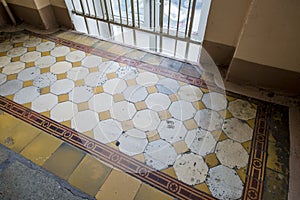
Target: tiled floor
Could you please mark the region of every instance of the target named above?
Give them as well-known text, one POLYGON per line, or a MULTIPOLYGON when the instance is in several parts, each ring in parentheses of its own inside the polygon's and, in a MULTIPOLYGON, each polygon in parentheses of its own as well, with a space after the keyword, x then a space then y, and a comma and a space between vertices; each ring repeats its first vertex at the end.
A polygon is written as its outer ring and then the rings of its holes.
MULTIPOLYGON (((268 166, 267 175, 271 173, 288 175, 287 161, 278 159, 273 143, 277 145, 277 138, 269 144, 269 156, 267 161, 267 148, 270 116, 274 112, 272 106, 266 103, 234 94, 227 93, 208 79, 214 75, 204 72, 201 67, 144 52, 70 32, 61 32, 46 36, 26 32, 7 34, 0 46, 0 108, 5 111, 37 127, 35 128, 5 113, 1 115, 1 143, 18 152, 35 163, 52 172, 88 194, 100 199, 162 199, 174 198, 183 199, 193 198, 220 199, 261 198, 263 194, 265 167, 268 166), (47 134, 53 134, 56 138, 47 134)), ((283 188, 283 197, 288 192, 283 188)), ((271 188, 272 183, 264 188, 271 188)))

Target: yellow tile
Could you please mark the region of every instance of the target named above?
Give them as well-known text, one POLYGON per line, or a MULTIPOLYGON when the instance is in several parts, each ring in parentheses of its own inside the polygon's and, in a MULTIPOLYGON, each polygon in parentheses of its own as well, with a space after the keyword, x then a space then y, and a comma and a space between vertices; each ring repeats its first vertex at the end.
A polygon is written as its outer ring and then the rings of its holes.
POLYGON ((169 168, 162 170, 162 172, 171 176, 172 177, 177 179, 177 176, 173 167, 169 167, 169 168))
POLYGON ((20 43, 16 43, 15 42, 14 47, 22 47, 23 46, 23 42, 18 42, 20 43))
POLYGON ((65 73, 61 73, 63 74, 57 74, 57 79, 59 80, 66 79, 67 78, 67 74, 65 73))
POLYGON ((158 112, 159 116, 161 120, 165 120, 171 118, 172 116, 170 112, 168 111, 170 110, 166 110, 158 112))
POLYGON ((228 138, 226 134, 222 131, 216 130, 218 131, 213 131, 211 134, 213 135, 214 139, 218 141, 222 141, 228 138))
POLYGON ((58 96, 58 101, 59 103, 64 102, 69 100, 69 95, 67 94, 63 94, 58 96))
POLYGON ((63 179, 67 180, 71 174, 75 169, 85 155, 86 154, 82 151, 66 143, 63 143, 51 156, 43 165, 43 168, 53 173, 63 179))
POLYGON ((41 113, 39 113, 46 117, 50 118, 50 111, 46 111, 41 113))
POLYGON ((276 142, 276 140, 273 136, 271 132, 269 135, 269 142, 276 142))
POLYGON ((27 108, 31 109, 32 105, 32 102, 28 102, 30 103, 21 104, 27 108))
POLYGON ((247 120, 248 125, 253 129, 254 129, 255 123, 255 119, 249 119, 251 120, 247 120))
POLYGON ((49 56, 50 55, 50 51, 45 51, 47 52, 42 52, 41 55, 44 56, 49 56))
POLYGON ((17 74, 12 74, 7 76, 7 81, 12 80, 13 80, 17 79, 17 74))
POLYGON ((243 143, 242 144, 242 145, 248 153, 249 154, 250 153, 252 141, 250 140, 251 141, 247 141, 243 143))
POLYGON ((103 86, 98 86, 94 88, 94 94, 98 94, 103 92, 104 91, 103 86))
POLYGON ((42 42, 48 42, 48 40, 46 39, 42 39, 42 42))
POLYGON ((200 88, 203 93, 208 93, 210 91, 208 89, 204 88, 200 88))
POLYGON ((106 75, 108 79, 112 79, 117 78, 117 74, 115 73, 110 73, 106 74, 106 75))
POLYGON ((148 131, 147 133, 147 137, 149 142, 155 141, 160 139, 160 136, 156 130, 152 130, 154 131, 148 131))
POLYGON ((34 62, 27 62, 29 63, 25 63, 25 67, 27 68, 35 66, 34 62))
POLYGON ((39 165, 43 165, 45 161, 49 158, 62 143, 62 141, 46 133, 43 132, 37 136, 24 150, 22 150, 20 154, 35 163, 39 165))
POLYGON ((228 119, 232 117, 232 115, 230 111, 228 110, 226 110, 225 120, 226 119, 228 119))
POLYGON ((123 94, 120 93, 118 94, 113 95, 113 99, 115 103, 119 102, 124 100, 124 98, 123 94))
POLYGON ((142 184, 134 199, 135 200, 173 200, 174 198, 164 193, 157 189, 145 184, 142 184))
POLYGON ((93 130, 91 130, 89 131, 83 132, 83 134, 91 138, 94 138, 94 135, 93 130))
POLYGON ((207 194, 211 194, 211 193, 206 183, 204 182, 202 183, 194 186, 194 187, 199 190, 206 193, 207 194))
POLYGON ((138 111, 142 110, 147 109, 147 106, 145 102, 143 101, 135 103, 136 110, 138 111))
POLYGON ((126 121, 122 121, 121 124, 123 130, 126 131, 133 128, 134 126, 132 121, 130 120, 126 121))
POLYGON ((33 80, 27 80, 29 81, 24 81, 23 84, 23 89, 24 87, 33 86, 33 80))
POLYGON ((112 148, 118 150, 119 150, 118 145, 116 145, 117 143, 117 141, 114 141, 110 143, 105 144, 112 148))
POLYGON ((125 55, 125 56, 133 59, 139 60, 147 53, 139 50, 134 50, 132 51, 125 55))
POLYGON ((201 110, 206 108, 202 101, 197 101, 192 103, 195 109, 197 110, 201 110))
POLYGON ((188 151, 189 151, 189 149, 184 141, 180 141, 174 144, 173 145, 175 149, 175 151, 179 154, 184 153, 188 151))
POLYGON ((9 95, 7 96, 4 97, 10 100, 13 100, 14 99, 14 95, 9 95))
POLYGON ((81 62, 79 60, 78 62, 74 62, 72 63, 72 67, 76 67, 81 66, 81 62))
POLYGON ((126 80, 127 85, 130 86, 137 85, 137 83, 135 79, 129 79, 131 80, 126 80))
POLYGON ((78 111, 82 111, 90 109, 89 108, 88 102, 82 102, 84 103, 79 103, 77 104, 78 108, 78 111))
POLYGON ((68 121, 64 121, 60 123, 68 127, 71 127, 71 121, 69 119, 68 121))
POLYGON ((153 93, 157 93, 157 88, 154 86, 150 86, 146 88, 149 94, 153 93))
POLYGON ((268 151, 267 164, 267 168, 271 169, 277 172, 284 174, 286 171, 288 174, 288 170, 284 170, 283 168, 284 168, 283 164, 284 165, 281 160, 282 159, 278 157, 278 152, 277 154, 278 149, 277 148, 276 143, 272 142, 269 142, 268 145, 268 151))
POLYGON ((111 117, 109 110, 101 112, 100 111, 99 116, 100 120, 104 120, 112 118, 111 117))
POLYGON ((56 57, 56 62, 65 61, 66 57, 65 59, 65 56, 60 56, 62 57, 56 57))
POLYGON ((172 103, 173 102, 174 102, 179 100, 179 98, 177 94, 172 94, 170 95, 169 96, 169 97, 172 103))
POLYGON ((144 163, 145 162, 145 158, 143 153, 139 154, 132 157, 139 161, 144 163))
POLYGON ((40 92, 41 94, 45 94, 50 93, 50 86, 46 86, 48 87, 45 87, 41 89, 40 88, 40 92))
POLYGON ((194 119, 192 119, 184 121, 184 124, 187 129, 188 130, 192 130, 198 128, 198 126, 194 119))
POLYGON ((140 186, 141 182, 138 180, 125 173, 115 169, 114 168, 100 189, 96 196, 97 199, 104 199, 125 200, 132 200, 136 194, 140 186))
POLYGON ((16 56, 18 57, 13 57, 11 60, 11 62, 15 62, 20 61, 20 56, 16 56))
POLYGON ((90 73, 97 72, 99 71, 98 67, 93 67, 88 69, 90 73))
POLYGON ((243 167, 245 168, 241 168, 236 171, 239 176, 241 179, 243 183, 245 183, 247 171, 247 167, 243 167))
POLYGON ((21 123, 21 119, 20 121, 19 119, 12 116, 0 110, 0 133, 1 133, 0 135, 5 132, 9 131, 14 128, 21 123))
POLYGON ((0 52, 0 56, 6 56, 7 54, 7 52, 0 52))
POLYGON ((214 167, 220 164, 215 153, 211 153, 211 154, 206 155, 204 159, 208 166, 210 168, 214 167))
POLYGON ((92 196, 95 196, 99 190, 99 189, 105 181, 111 171, 111 168, 107 166, 95 158, 87 154, 83 159, 78 166, 71 175, 68 181, 70 184, 78 188, 84 192, 92 196))
POLYGON ((232 101, 236 100, 236 98, 226 95, 226 98, 229 102, 232 101))
POLYGON ((50 67, 46 67, 48 68, 44 68, 40 69, 40 73, 42 74, 45 73, 50 72, 50 67))
POLYGON ((114 45, 106 51, 119 55, 123 55, 129 51, 132 50, 126 47, 122 46, 115 44, 117 45, 114 45))
POLYGON ((85 84, 84 79, 79 80, 73 81, 75 82, 75 86, 83 86, 85 84))
POLYGON ((28 47, 27 50, 28 52, 32 52, 36 50, 36 47, 28 47))

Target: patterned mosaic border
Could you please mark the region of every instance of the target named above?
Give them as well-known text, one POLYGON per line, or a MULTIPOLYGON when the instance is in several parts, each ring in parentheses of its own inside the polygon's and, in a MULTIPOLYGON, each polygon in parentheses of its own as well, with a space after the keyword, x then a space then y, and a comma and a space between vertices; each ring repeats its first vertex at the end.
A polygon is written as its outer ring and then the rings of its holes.
MULTIPOLYGON (((183 183, 176 179, 162 172, 157 171, 146 165, 108 146, 86 136, 70 128, 52 120, 40 114, 1 96, 0 97, 0 109, 42 130, 87 152, 105 162, 110 164, 115 167, 120 169, 141 180, 178 199, 215 199, 215 198, 188 185, 183 183)), ((253 136, 248 169, 243 195, 242 199, 262 199, 267 152, 268 129, 269 131, 268 123, 271 107, 269 104, 250 99, 258 103, 258 107, 253 136)), ((39 37, 44 38, 57 43, 90 53, 129 65, 168 77, 200 87, 218 90, 215 85, 208 85, 204 80, 186 75, 181 74, 173 71, 121 56, 85 45, 83 45, 49 35, 45 35, 33 34, 39 37)), ((232 96, 241 96, 229 93, 232 96)))

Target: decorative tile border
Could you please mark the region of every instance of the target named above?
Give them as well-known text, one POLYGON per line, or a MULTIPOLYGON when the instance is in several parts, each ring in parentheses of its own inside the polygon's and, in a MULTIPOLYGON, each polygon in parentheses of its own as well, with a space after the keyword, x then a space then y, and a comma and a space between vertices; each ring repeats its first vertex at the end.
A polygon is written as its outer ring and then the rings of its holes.
MULTIPOLYGON (((0 109, 32 125, 85 151, 105 162, 128 173, 137 178, 178 199, 215 199, 215 198, 184 183, 162 172, 156 170, 115 149, 86 136, 66 126, 52 120, 34 111, 16 103, 4 97, 0 96, 0 109)), ((262 199, 267 152, 268 132, 268 120, 270 117, 271 104, 251 99, 249 100, 258 104, 257 113, 254 130, 251 148, 246 181, 244 186, 243 199, 262 199)), ((119 56, 112 53, 59 38, 49 35, 32 34, 69 47, 80 50, 112 60, 123 63, 161 75, 203 88, 207 88, 216 90, 220 90, 217 86, 208 83, 201 79, 186 75, 181 74, 170 70, 131 59, 123 56, 119 56)), ((243 96, 227 93, 231 96, 236 96, 244 98, 243 96)))

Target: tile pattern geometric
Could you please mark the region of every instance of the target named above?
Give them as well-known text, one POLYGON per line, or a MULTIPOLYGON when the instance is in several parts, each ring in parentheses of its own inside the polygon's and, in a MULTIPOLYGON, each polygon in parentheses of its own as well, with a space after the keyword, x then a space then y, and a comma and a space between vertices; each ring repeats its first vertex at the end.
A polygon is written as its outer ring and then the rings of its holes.
POLYGON ((2 81, 0 87, 0 108, 49 133, 82 149, 112 165, 125 171, 145 182, 179 199, 212 199, 243 198, 260 199, 262 194, 267 142, 269 110, 270 106, 265 103, 232 94, 223 94, 217 86, 200 78, 181 73, 186 65, 189 69, 194 66, 164 58, 160 60, 148 53, 139 60, 132 59, 131 49, 97 40, 94 46, 75 43, 62 37, 75 37, 66 33, 48 36, 22 33, 14 36, 11 40, 0 44, 0 60, 2 81), (167 171, 175 171, 174 178, 167 171))

